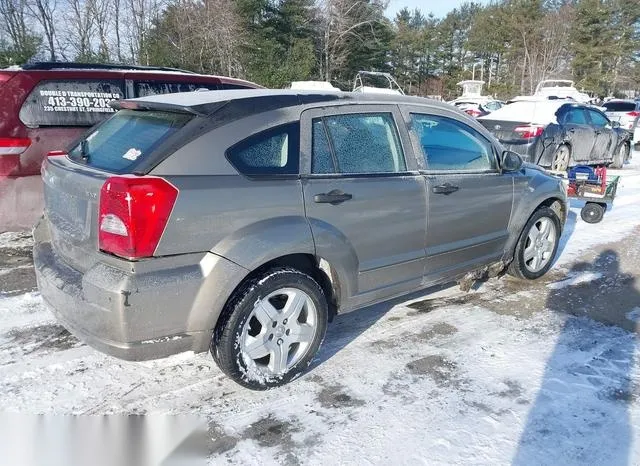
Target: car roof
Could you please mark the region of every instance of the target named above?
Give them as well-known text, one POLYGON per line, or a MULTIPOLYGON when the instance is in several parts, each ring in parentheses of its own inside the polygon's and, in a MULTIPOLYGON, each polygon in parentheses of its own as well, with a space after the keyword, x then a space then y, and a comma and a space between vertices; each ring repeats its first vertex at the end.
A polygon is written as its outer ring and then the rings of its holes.
POLYGON ((0 71, 13 72, 41 73, 45 74, 52 73, 56 75, 56 79, 59 75, 80 76, 84 74, 90 74, 93 79, 98 75, 103 74, 108 77, 111 74, 120 74, 125 73, 139 77, 179 76, 185 78, 208 80, 212 80, 230 84, 240 84, 255 88, 260 86, 254 83, 245 80, 223 76, 202 74, 196 73, 191 71, 168 67, 160 67, 137 65, 70 62, 32 62, 19 66, 14 65, 0 70, 0 71))
POLYGON ((334 91, 320 91, 261 89, 243 89, 239 90, 228 90, 193 92, 156 95, 126 100, 117 101, 112 104, 116 108, 152 108, 182 111, 191 113, 207 115, 212 113, 227 103, 233 101, 242 101, 244 106, 253 107, 262 111, 297 105, 308 105, 315 104, 322 105, 348 103, 367 103, 404 104, 427 105, 452 110, 453 106, 430 99, 419 97, 389 94, 374 94, 334 91))

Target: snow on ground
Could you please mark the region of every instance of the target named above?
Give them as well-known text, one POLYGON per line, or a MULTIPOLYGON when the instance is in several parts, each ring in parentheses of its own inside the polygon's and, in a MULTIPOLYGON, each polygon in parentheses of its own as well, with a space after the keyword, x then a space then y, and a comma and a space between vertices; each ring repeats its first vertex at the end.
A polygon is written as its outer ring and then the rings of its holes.
MULTIPOLYGON (((528 284, 508 279, 489 281, 467 295, 452 287, 431 294, 417 293, 404 299, 337 317, 331 324, 316 364, 307 376, 283 388, 255 393, 237 386, 224 377, 207 354, 181 354, 163 360, 138 363, 122 361, 101 354, 79 342, 56 323, 36 292, 0 297, 0 411, 72 414, 150 413, 194 413, 207 419, 212 439, 210 464, 428 464, 527 465, 638 464, 640 453, 640 364, 635 330, 640 312, 640 249, 635 238, 640 229, 640 156, 634 166, 625 168, 618 199, 601 224, 589 225, 579 219, 579 204, 572 205, 559 259, 546 280, 528 284)), ((0 251, 13 243, 0 235, 0 251)))

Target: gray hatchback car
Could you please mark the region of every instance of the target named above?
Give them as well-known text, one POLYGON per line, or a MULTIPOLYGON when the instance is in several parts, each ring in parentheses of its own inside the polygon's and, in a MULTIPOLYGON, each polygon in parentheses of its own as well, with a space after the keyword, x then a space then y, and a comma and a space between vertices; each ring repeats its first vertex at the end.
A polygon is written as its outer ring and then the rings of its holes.
POLYGON ((327 324, 333 316, 437 284, 499 274, 504 268, 519 278, 537 279, 552 266, 567 211, 563 182, 505 150, 487 130, 455 108, 424 99, 403 96, 258 90, 238 90, 164 95, 117 102, 118 113, 90 131, 67 152, 51 153, 43 166, 46 212, 35 229, 34 259, 39 287, 45 302, 68 329, 90 345, 109 354, 129 360, 153 359, 184 351, 210 351, 221 369, 238 383, 253 389, 269 388, 293 380, 309 366, 324 337, 327 324))

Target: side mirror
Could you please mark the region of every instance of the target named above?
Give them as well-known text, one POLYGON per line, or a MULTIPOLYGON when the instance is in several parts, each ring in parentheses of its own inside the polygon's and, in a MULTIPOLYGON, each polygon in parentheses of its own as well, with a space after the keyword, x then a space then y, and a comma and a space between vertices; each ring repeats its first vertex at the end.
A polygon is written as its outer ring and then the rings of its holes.
POLYGON ((612 121, 611 123, 611 127, 614 129, 620 128, 620 123, 617 121, 612 121))
POLYGON ((511 172, 518 171, 522 167, 523 161, 522 157, 518 154, 512 151, 506 150, 502 153, 501 160, 501 167, 504 172, 511 172))

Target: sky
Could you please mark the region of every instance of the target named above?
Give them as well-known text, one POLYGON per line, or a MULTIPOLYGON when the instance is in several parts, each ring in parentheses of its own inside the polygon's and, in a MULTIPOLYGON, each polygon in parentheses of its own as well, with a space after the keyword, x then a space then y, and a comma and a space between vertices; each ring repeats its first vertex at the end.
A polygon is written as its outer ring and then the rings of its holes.
MULTIPOLYGON (((426 16, 430 11, 437 17, 443 17, 450 11, 464 3, 468 2, 470 0, 390 0, 386 13, 386 16, 390 18, 394 18, 397 12, 406 7, 412 10, 418 7, 426 16)), ((489 0, 474 0, 475 2, 485 4, 489 3, 489 0)))

